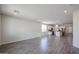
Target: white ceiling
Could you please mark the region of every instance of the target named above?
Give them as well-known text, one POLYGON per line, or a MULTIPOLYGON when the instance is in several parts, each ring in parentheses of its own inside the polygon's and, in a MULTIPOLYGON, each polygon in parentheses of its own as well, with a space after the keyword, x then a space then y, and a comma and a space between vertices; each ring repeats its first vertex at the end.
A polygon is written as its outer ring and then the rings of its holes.
POLYGON ((8 5, 0 5, 1 6, 0 10, 1 9, 2 14, 13 16, 20 17, 18 18, 23 18, 27 20, 28 19, 37 21, 49 24, 59 24, 72 23, 73 21, 73 12, 79 9, 79 5, 75 5, 65 4, 8 4, 10 5, 6 4, 8 5), (19 13, 15 15, 14 13, 14 9, 15 10, 19 11, 19 13), (66 15, 64 12, 64 10, 67 10, 68 11, 66 15))

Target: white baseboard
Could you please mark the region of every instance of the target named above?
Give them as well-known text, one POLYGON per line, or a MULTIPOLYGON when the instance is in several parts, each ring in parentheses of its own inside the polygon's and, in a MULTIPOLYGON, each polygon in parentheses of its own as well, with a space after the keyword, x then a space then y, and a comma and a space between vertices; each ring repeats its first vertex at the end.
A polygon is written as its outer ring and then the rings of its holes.
POLYGON ((78 46, 75 44, 73 44, 74 47, 79 48, 79 46, 78 46))
MULTIPOLYGON (((23 39, 21 40, 22 39, 14 41, 6 42, 2 42, 1 45, 12 43, 21 41, 25 40, 29 40, 27 39, 23 39)), ((32 39, 37 38, 42 36, 41 35, 34 37, 28 39, 32 39)))

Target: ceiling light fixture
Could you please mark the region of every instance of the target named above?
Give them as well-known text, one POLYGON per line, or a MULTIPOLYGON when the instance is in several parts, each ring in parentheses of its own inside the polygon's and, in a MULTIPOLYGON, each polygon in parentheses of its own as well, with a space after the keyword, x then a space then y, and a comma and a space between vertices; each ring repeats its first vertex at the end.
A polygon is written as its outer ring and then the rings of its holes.
POLYGON ((64 10, 65 15, 68 11, 66 10, 64 10))
POLYGON ((57 27, 58 27, 58 25, 54 25, 57 27))
POLYGON ((19 12, 18 10, 14 10, 14 14, 16 15, 20 13, 19 12))

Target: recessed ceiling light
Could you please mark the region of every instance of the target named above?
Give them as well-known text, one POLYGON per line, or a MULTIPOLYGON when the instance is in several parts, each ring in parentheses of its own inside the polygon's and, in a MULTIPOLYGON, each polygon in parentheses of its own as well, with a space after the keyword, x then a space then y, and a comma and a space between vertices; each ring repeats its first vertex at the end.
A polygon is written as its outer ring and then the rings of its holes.
POLYGON ((69 6, 73 6, 73 4, 69 4, 69 6))
POLYGON ((58 27, 58 25, 55 26, 58 27))
POLYGON ((65 15, 67 12, 67 10, 64 10, 65 15))
POLYGON ((14 10, 14 13, 15 15, 20 13, 19 12, 18 10, 14 10))

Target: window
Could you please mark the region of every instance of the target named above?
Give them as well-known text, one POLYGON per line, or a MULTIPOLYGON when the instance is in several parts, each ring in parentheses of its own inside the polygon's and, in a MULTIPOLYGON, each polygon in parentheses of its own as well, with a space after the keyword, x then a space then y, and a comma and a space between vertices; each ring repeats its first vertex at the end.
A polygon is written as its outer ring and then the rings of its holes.
POLYGON ((42 32, 46 32, 47 30, 47 26, 44 24, 42 24, 42 32))

